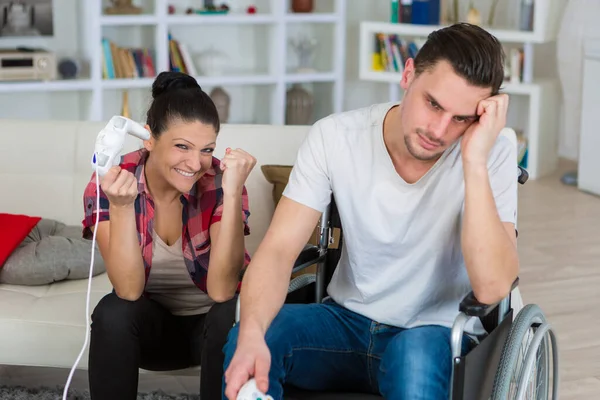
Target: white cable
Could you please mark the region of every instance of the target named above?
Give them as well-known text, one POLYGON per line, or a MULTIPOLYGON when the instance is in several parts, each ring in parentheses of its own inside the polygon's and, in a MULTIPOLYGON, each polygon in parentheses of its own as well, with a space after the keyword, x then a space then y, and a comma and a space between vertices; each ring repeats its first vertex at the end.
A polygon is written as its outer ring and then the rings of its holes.
POLYGON ((90 332, 90 321, 89 319, 90 313, 89 309, 91 288, 94 260, 96 236, 100 212, 100 191, 98 173, 98 166, 96 162, 96 172, 95 176, 96 180, 96 220, 95 227, 93 231, 91 259, 88 282, 85 317, 85 337, 83 346, 70 372, 63 393, 63 400, 67 400, 68 391, 73 375, 83 355, 88 344, 90 332))

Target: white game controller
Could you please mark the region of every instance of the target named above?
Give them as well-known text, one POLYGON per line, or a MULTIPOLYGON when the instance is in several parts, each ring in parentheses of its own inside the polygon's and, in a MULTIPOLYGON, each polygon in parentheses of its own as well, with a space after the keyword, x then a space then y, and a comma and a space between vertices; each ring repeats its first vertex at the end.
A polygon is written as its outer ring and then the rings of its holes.
POLYGON ((143 140, 148 140, 150 137, 150 132, 138 123, 128 118, 120 116, 114 116, 108 123, 99 133, 96 140, 94 153, 91 164, 94 170, 97 170, 99 176, 104 176, 108 171, 112 167, 119 164, 119 155, 123 148, 125 140, 125 135, 128 133, 143 140))
POLYGON ((264 394, 257 388, 255 379, 252 378, 242 386, 237 396, 237 400, 274 400, 272 396, 264 394))

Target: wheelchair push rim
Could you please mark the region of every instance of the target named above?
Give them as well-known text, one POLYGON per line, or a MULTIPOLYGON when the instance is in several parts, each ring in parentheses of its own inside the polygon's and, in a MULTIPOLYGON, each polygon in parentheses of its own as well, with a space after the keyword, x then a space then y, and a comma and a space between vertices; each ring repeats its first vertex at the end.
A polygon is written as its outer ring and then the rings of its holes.
POLYGON ((517 316, 513 324, 502 353, 499 367, 495 379, 492 400, 548 399, 550 391, 550 359, 553 363, 552 376, 552 399, 558 398, 558 364, 556 338, 542 311, 537 305, 531 304, 525 306, 517 316), (551 353, 549 344, 552 348, 551 353))

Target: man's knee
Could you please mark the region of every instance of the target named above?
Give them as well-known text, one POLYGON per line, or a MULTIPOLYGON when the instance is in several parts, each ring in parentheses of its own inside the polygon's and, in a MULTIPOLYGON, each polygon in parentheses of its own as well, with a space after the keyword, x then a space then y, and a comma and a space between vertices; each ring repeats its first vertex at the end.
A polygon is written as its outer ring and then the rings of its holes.
MULTIPOLYGON (((272 363, 278 364, 279 362, 283 362, 283 358, 289 353, 295 338, 298 338, 298 333, 302 328, 306 328, 302 318, 302 310, 306 311, 308 305, 302 304, 284 304, 270 325, 265 335, 265 342, 270 351, 272 363)), ((237 323, 229 332, 226 344, 224 348, 226 365, 231 359, 236 349, 239 332, 239 326, 237 323)))
POLYGON ((278 358, 282 358, 290 353, 292 347, 297 340, 302 340, 301 333, 306 331, 307 323, 305 316, 309 314, 314 305, 300 304, 284 304, 267 331, 265 337, 265 341, 273 357, 278 358))
POLYGON ((396 335, 387 346, 381 361, 379 377, 379 384, 381 392, 387 398, 433 399, 447 397, 451 372, 450 330, 444 327, 428 326, 405 330, 396 335))
POLYGON ((239 331, 239 325, 237 322, 229 331, 227 334, 225 343, 223 347, 224 361, 223 370, 226 371, 235 353, 237 346, 239 331))

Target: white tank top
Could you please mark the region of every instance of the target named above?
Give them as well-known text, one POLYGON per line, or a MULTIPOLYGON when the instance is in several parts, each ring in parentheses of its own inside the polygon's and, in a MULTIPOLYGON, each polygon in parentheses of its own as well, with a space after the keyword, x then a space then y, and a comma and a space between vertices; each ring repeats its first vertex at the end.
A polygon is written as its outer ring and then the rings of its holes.
POLYGON ((174 315, 193 315, 206 313, 215 302, 195 285, 190 276, 185 264, 182 249, 181 236, 174 245, 169 246, 153 231, 153 253, 152 266, 146 287, 146 291, 151 294, 151 298, 164 306, 174 315))

